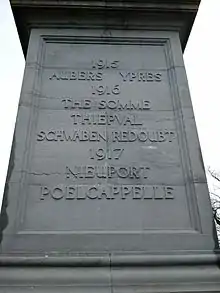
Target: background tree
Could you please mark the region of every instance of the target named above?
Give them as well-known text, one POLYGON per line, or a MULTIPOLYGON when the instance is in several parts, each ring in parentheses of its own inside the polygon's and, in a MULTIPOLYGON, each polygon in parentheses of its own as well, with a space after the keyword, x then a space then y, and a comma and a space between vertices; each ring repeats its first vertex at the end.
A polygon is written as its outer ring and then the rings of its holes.
POLYGON ((210 196, 213 214, 214 219, 216 226, 219 242, 220 244, 220 173, 217 172, 209 168, 208 170, 208 174, 211 178, 209 186, 211 186, 210 191, 210 196))

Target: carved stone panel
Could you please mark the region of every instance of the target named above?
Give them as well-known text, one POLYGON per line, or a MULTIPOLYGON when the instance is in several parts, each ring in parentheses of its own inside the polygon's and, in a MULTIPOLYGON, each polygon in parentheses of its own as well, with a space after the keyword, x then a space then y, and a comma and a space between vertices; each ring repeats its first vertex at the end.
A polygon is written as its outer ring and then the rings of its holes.
POLYGON ((60 32, 34 30, 31 36, 22 91, 13 150, 11 160, 11 170, 5 195, 10 200, 4 204, 10 219, 3 232, 3 248, 7 251, 53 251, 129 251, 213 249, 214 243, 212 239, 211 220, 207 190, 193 115, 178 36, 176 33, 137 32, 124 35, 120 32, 103 33, 99 32, 87 32, 83 35, 77 31, 64 31, 60 32))

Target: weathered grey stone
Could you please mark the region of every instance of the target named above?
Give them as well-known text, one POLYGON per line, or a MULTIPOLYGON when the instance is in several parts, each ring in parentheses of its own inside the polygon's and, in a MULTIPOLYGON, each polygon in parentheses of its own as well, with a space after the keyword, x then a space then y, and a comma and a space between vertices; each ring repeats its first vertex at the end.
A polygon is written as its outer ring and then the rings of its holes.
POLYGON ((9 186, 8 201, 19 198, 18 203, 8 216, 10 221, 3 231, 2 250, 6 253, 12 252, 49 253, 54 251, 75 253, 82 252, 146 251, 211 250, 215 248, 215 235, 213 235, 211 209, 207 206, 210 212, 202 214, 203 204, 199 204, 198 197, 208 197, 207 189, 202 189, 198 196, 196 185, 205 185, 206 180, 202 163, 180 46, 177 32, 128 32, 111 30, 111 36, 103 36, 101 30, 92 30, 64 29, 60 32, 53 29, 33 29, 31 35, 25 75, 14 142, 13 160, 14 164, 7 182, 9 186), (91 62, 102 57, 110 68, 102 68, 102 62, 96 66, 91 62), (204 234, 203 222, 211 224, 204 234), (20 186, 15 193, 10 191, 14 186, 20 186))
POLYGON ((198 6, 200 1, 119 1, 28 1, 10 0, 26 58, 26 65, 13 144, 0 221, 1 229, 0 282, 0 292, 53 292, 116 292, 219 292, 218 247, 204 170, 182 55, 198 6))

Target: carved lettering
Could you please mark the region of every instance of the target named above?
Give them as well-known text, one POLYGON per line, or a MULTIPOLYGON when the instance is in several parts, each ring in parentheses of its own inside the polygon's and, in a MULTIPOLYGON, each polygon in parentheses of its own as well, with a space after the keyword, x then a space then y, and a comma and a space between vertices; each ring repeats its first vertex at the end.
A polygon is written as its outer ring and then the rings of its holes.
POLYGON ((77 81, 102 81, 103 77, 103 72, 99 71, 98 72, 96 71, 57 71, 59 72, 54 72, 49 78, 49 80, 56 80, 60 81, 64 80, 77 81))
POLYGON ((106 59, 100 59, 98 60, 92 60, 92 68, 97 69, 107 69, 111 68, 114 69, 118 68, 119 64, 119 60, 111 61, 110 61, 106 59))
POLYGON ((105 179, 109 178, 134 179, 147 179, 149 175, 149 172, 150 168, 146 166, 101 166, 91 165, 87 165, 85 166, 75 166, 71 168, 67 166, 66 169, 65 176, 66 174, 66 179, 92 178, 96 179, 99 178, 105 179))
POLYGON ((117 160, 119 160, 124 150, 124 149, 117 148, 113 149, 107 149, 100 148, 96 149, 90 149, 89 152, 90 159, 94 159, 101 160, 107 159, 112 160, 112 159, 117 160))
POLYGON ((72 113, 71 116, 73 120, 73 124, 76 125, 113 125, 115 124, 121 126, 138 126, 142 125, 142 121, 138 121, 138 119, 137 115, 133 114, 112 114, 102 113, 98 114, 94 113, 80 113, 82 114, 76 113, 72 113))
POLYGON ((156 143, 167 142, 171 142, 175 139, 176 135, 173 131, 154 131, 138 130, 134 130, 130 131, 112 131, 111 136, 112 142, 137 142, 135 141, 144 142, 152 142, 156 143))
POLYGON ((40 187, 40 201, 53 200, 58 201, 63 200, 74 201, 90 199, 88 200, 113 200, 117 199, 126 200, 159 200, 175 200, 175 188, 171 186, 130 185, 110 185, 106 186, 102 185, 70 185, 66 186, 61 184, 53 187, 43 186, 40 187), (168 197, 167 195, 169 191, 170 195, 168 197))
POLYGON ((156 72, 135 72, 131 71, 125 72, 120 71, 119 74, 121 77, 123 82, 132 82, 136 81, 141 82, 161 82, 162 80, 162 73, 156 72))
POLYGON ((107 141, 107 139, 106 132, 102 132, 85 130, 74 130, 70 132, 63 130, 55 130, 53 131, 40 131, 37 135, 37 141, 56 141, 63 142, 61 141, 70 142, 94 142, 107 141))
POLYGON ((124 110, 133 111, 141 111, 150 110, 151 108, 151 102, 148 100, 143 100, 135 101, 129 100, 125 102, 124 102, 120 100, 106 100, 94 101, 89 99, 75 100, 73 98, 69 97, 62 97, 61 100, 62 106, 63 104, 64 109, 69 109, 86 110, 94 108, 94 109, 105 110, 110 109, 108 110, 113 110, 126 111, 124 110))
POLYGON ((122 142, 131 142, 136 143, 134 142, 149 143, 159 143, 172 142, 176 138, 176 134, 174 131, 164 130, 157 131, 139 130, 122 131, 120 130, 108 132, 109 131, 100 131, 80 130, 76 129, 71 131, 61 130, 57 130, 53 130, 45 131, 40 131, 37 134, 37 141, 40 142, 46 141, 53 142, 51 141, 60 142, 115 142, 113 143, 122 142))
POLYGON ((74 100, 69 97, 63 97, 61 101, 63 103, 64 107, 64 109, 91 109, 92 101, 88 99, 82 100, 74 100))
POLYGON ((40 186, 40 201, 46 200, 75 202, 89 200, 112 200, 119 199, 123 201, 128 200, 135 202, 142 200, 146 202, 150 200, 157 202, 175 200, 175 187, 171 186, 149 185, 137 185, 151 182, 152 173, 150 167, 138 162, 134 164, 132 158, 130 162, 123 162, 122 158, 127 158, 128 154, 124 143, 146 144, 145 151, 153 145, 173 142, 176 138, 176 133, 171 129, 148 129, 143 116, 148 117, 152 111, 151 97, 147 96, 148 92, 142 94, 142 98, 133 96, 127 97, 121 95, 124 87, 135 82, 137 86, 144 83, 152 83, 152 88, 163 80, 163 73, 152 70, 144 70, 126 69, 130 67, 119 68, 120 60, 112 60, 102 57, 90 61, 86 69, 68 70, 60 70, 53 72, 48 79, 52 81, 73 81, 80 83, 87 82, 88 92, 80 96, 75 96, 74 85, 72 94, 68 87, 68 94, 60 97, 60 104, 68 115, 70 125, 68 129, 51 128, 46 130, 40 129, 36 136, 37 143, 73 143, 77 144, 81 142, 89 144, 87 158, 89 164, 68 166, 65 167, 65 181, 71 185, 61 184, 53 186, 40 186), (118 79, 113 78, 108 84, 108 74, 115 74, 118 79), (107 183, 119 182, 118 186, 107 183), (80 185, 79 182, 84 183, 88 181, 88 185, 80 185), (130 184, 120 184, 121 182, 130 184), (101 142, 100 146, 97 142, 101 142))
POLYGON ((100 85, 96 86, 92 86, 92 94, 94 95, 98 94, 96 95, 111 95, 111 94, 115 95, 119 95, 120 93, 120 89, 119 85, 112 86, 112 87, 104 85, 100 85))

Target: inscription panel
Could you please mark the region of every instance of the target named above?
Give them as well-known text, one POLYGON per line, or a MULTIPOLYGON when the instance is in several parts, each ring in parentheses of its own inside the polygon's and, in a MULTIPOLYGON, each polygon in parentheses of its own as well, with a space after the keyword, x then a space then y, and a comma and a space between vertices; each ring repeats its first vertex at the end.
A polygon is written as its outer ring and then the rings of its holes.
POLYGON ((95 42, 91 44, 73 41, 63 42, 48 39, 42 48, 42 66, 39 66, 39 94, 33 93, 36 108, 34 116, 35 120, 31 133, 31 150, 28 161, 26 205, 22 207, 22 230, 32 232, 36 231, 47 232, 63 231, 67 233, 88 232, 106 232, 147 233, 156 230, 166 231, 191 230, 195 228, 190 211, 185 179, 185 168, 182 163, 181 144, 180 136, 183 136, 179 127, 179 117, 175 114, 176 106, 174 102, 169 72, 170 68, 167 52, 167 41, 141 44, 137 41, 133 44, 95 42))

